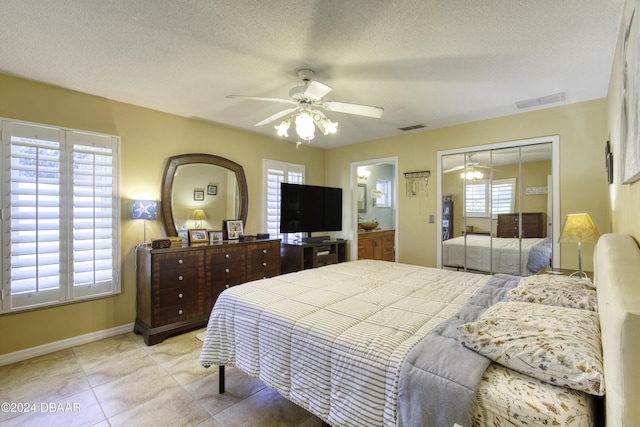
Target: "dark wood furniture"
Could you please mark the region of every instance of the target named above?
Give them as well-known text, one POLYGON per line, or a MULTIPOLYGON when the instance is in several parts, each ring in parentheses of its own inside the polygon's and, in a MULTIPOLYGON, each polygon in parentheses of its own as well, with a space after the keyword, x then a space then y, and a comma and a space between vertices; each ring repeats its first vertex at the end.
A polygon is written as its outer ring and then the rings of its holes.
POLYGON ((519 214, 515 213, 511 214, 498 214, 497 227, 497 237, 504 238, 516 238, 520 237, 525 238, 541 238, 546 237, 546 223, 545 218, 546 214, 537 212, 539 213, 525 213, 519 214), (522 218, 522 235, 520 236, 519 234, 520 214, 522 218))
POLYGON ((281 270, 282 274, 343 262, 347 260, 347 240, 337 240, 333 241, 314 243, 282 243, 281 248, 281 270))
POLYGON ((395 261, 395 230, 386 230, 382 231, 375 231, 358 233, 358 259, 370 259, 391 261, 395 261))
POLYGON ((137 316, 133 332, 142 334, 147 345, 157 344, 169 336, 181 332, 206 325, 211 311, 219 294, 228 287, 246 282, 280 274, 280 240, 257 240, 253 241, 227 241, 220 244, 161 249, 137 248, 137 316))

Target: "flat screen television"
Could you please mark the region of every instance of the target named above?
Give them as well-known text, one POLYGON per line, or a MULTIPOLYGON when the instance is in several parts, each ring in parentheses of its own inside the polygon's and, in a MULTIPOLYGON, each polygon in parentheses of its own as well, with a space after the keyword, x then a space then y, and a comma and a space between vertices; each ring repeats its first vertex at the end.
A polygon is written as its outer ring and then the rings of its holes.
POLYGON ((342 231, 342 188, 337 188, 287 183, 281 183, 281 210, 280 233, 289 233, 307 232, 308 233, 324 231, 342 231))

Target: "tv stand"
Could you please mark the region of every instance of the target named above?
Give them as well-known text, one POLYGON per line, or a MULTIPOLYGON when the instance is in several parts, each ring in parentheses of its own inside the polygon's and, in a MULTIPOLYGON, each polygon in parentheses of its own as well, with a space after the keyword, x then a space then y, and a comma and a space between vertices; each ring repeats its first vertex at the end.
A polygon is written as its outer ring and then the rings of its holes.
POLYGON ((281 243, 281 274, 303 270, 347 261, 347 240, 335 240, 333 241, 308 242, 296 243, 281 243))
POLYGON ((328 235, 326 236, 309 236, 305 237, 302 239, 303 243, 319 243, 326 242, 330 241, 330 237, 328 235))

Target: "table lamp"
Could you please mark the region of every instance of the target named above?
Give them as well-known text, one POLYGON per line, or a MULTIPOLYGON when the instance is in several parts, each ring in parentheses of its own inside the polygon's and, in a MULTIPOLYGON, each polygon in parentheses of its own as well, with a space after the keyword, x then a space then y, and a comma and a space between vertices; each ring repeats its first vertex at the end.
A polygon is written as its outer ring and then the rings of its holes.
POLYGON ((202 228, 202 222, 207 219, 207 217, 203 209, 197 209, 193 211, 192 215, 192 219, 194 219, 195 224, 195 228, 200 229, 202 228))
MULTIPOLYGON (((587 213, 579 213, 575 214, 568 214, 565 218, 561 235, 559 239, 559 243, 573 242, 577 242, 578 248, 579 271, 577 272, 580 278, 587 278, 586 273, 583 273, 582 266, 582 253, 581 246, 582 242, 596 242, 600 235, 595 225, 590 217, 587 213)), ((573 273, 572 276, 577 273, 573 273)))
POLYGON ((157 220, 157 208, 158 202, 149 200, 134 200, 133 208, 133 212, 132 219, 137 219, 144 220, 144 243, 146 243, 146 220, 157 220))

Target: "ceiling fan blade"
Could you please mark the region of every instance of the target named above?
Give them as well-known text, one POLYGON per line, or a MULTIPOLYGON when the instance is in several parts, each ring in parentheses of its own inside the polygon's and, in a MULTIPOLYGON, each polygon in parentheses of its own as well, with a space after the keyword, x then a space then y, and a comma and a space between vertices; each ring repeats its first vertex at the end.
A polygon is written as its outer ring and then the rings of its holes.
POLYGON ((260 122, 255 124, 254 126, 261 126, 269 123, 279 118, 291 113, 296 110, 298 109, 297 105, 296 107, 284 110, 277 113, 265 119, 260 122))
POLYGON ((379 107, 370 106, 340 102, 333 101, 329 101, 322 104, 322 107, 328 111, 332 111, 365 116, 376 118, 382 117, 384 109, 379 107))
POLYGON ((333 90, 331 87, 323 83, 314 80, 310 82, 305 91, 304 94, 307 98, 314 100, 319 100, 333 90))
POLYGON ((238 99, 252 100, 267 101, 283 103, 296 104, 296 102, 289 99, 274 98, 262 97, 247 96, 239 95, 227 95, 227 98, 238 99))
POLYGON ((464 164, 459 166, 455 166, 450 168, 443 171, 443 173, 448 173, 461 170, 465 168, 464 164))

